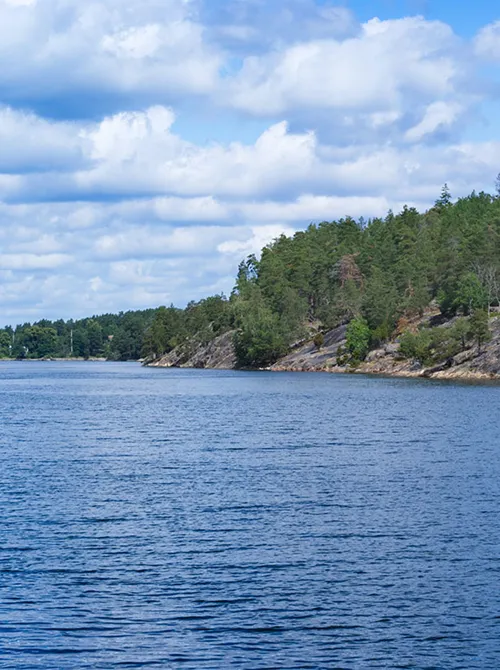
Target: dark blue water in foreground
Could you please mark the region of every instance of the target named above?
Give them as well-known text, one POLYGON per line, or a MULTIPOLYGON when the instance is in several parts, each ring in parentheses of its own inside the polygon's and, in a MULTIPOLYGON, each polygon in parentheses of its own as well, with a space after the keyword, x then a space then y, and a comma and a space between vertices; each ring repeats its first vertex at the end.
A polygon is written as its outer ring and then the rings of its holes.
POLYGON ((4 363, 0 365, 0 663, 1 669, 134 668, 354 669, 387 668, 500 669, 500 388, 333 375, 147 370, 133 364, 4 363))

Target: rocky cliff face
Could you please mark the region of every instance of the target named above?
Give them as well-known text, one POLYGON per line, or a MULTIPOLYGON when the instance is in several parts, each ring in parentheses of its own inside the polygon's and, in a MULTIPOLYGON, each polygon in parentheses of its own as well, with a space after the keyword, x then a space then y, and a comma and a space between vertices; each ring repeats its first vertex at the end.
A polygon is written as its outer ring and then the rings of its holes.
POLYGON ((236 366, 236 358, 233 345, 233 341, 234 331, 229 331, 211 341, 207 344, 191 343, 188 345, 183 345, 176 348, 169 353, 153 361, 146 363, 151 367, 172 367, 195 368, 228 369, 234 369, 236 366))
POLYGON ((342 325, 324 334, 324 344, 320 349, 311 341, 301 345, 275 363, 271 368, 273 371, 326 371, 336 366, 336 358, 339 347, 345 343, 347 325, 342 325))
MULTIPOLYGON (((490 326, 492 337, 491 341, 483 345, 480 349, 475 345, 432 367, 424 367, 415 361, 401 358, 397 340, 389 343, 378 349, 371 351, 364 362, 354 371, 358 373, 389 375, 393 376, 420 377, 438 379, 500 379, 500 317, 495 317, 490 322, 490 326)), ((349 369, 333 367, 330 371, 341 372, 347 372, 349 369)))
MULTIPOLYGON (((500 379, 500 315, 490 321, 492 340, 480 348, 474 346, 431 368, 424 368, 417 362, 401 358, 397 339, 369 353, 366 360, 355 369, 337 365, 337 352, 340 346, 345 344, 346 326, 342 325, 324 334, 324 345, 319 348, 311 341, 297 346, 294 350, 271 366, 270 371, 319 371, 343 373, 349 372, 411 377, 420 377, 440 379, 500 379)), ((235 369, 237 364, 233 343, 234 330, 216 338, 206 345, 195 345, 179 347, 168 354, 150 363, 153 367, 173 367, 227 369, 235 369)), ((431 314, 424 317, 421 322, 433 320, 436 316, 431 314)))

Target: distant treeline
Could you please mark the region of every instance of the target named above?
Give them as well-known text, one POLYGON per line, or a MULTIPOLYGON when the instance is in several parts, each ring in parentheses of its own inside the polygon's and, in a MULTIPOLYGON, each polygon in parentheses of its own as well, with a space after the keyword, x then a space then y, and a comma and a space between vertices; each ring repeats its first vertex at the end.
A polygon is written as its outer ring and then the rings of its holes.
POLYGON ((446 185, 434 206, 424 214, 406 206, 400 213, 365 221, 348 218, 313 225, 291 237, 281 236, 263 249, 260 260, 251 255, 240 264, 233 292, 229 298, 219 295, 190 304, 184 309, 169 307, 94 317, 77 321, 43 321, 0 330, 0 356, 18 358, 64 357, 105 357, 111 360, 125 360, 159 356, 178 346, 191 347, 208 342, 220 334, 233 329, 237 356, 241 366, 266 366, 287 352, 294 343, 315 332, 320 347, 322 332, 342 323, 353 322, 352 333, 363 340, 362 350, 388 339, 405 320, 422 313, 433 300, 445 316, 479 314, 500 303, 500 197, 476 192, 453 203, 446 185))

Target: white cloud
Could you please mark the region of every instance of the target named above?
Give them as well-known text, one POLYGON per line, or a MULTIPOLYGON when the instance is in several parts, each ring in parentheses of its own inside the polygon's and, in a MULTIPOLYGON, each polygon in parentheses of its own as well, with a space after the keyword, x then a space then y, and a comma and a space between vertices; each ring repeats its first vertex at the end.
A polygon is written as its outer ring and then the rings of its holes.
POLYGON ((221 254, 229 254, 233 256, 243 257, 252 254, 258 254, 265 245, 282 235, 291 235, 296 231, 287 225, 279 224, 271 224, 273 225, 255 226, 250 228, 251 236, 246 239, 236 239, 228 240, 220 244, 217 249, 221 254))
POLYGON ((477 106, 479 98, 473 91, 474 61, 471 45, 459 39, 447 24, 437 21, 428 21, 421 17, 408 17, 403 19, 382 21, 375 18, 362 25, 356 34, 341 38, 304 39, 277 49, 245 58, 239 71, 225 80, 220 88, 220 95, 228 105, 256 116, 280 115, 317 128, 323 136, 347 143, 387 140, 402 142, 406 133, 423 122, 426 139, 447 124, 447 130, 452 131, 467 111, 477 106), (436 103, 455 113, 444 119, 431 123, 430 116, 436 117, 436 103))
POLYGON ((98 312, 184 302, 213 292, 230 291, 239 260, 283 233, 290 234, 310 223, 347 216, 380 216, 407 203, 423 209, 432 204, 446 181, 455 197, 491 187, 499 168, 500 143, 464 141, 461 134, 485 93, 476 76, 479 59, 497 60, 499 23, 485 27, 472 42, 458 39, 449 25, 416 17, 359 24, 348 10, 310 0, 232 1, 212 7, 212 24, 202 24, 201 2, 142 0, 43 1, 0 0, 0 98, 10 103, 0 108, 0 308, 4 321, 39 316, 81 316, 98 312), (230 139, 200 143, 192 138, 213 133, 230 139), (194 106, 205 129, 188 127, 194 106))
POLYGON ((416 142, 422 140, 425 136, 430 134, 441 128, 449 128, 459 117, 463 109, 460 103, 437 101, 430 104, 427 108, 423 117, 420 122, 406 132, 405 137, 408 141, 416 142))
POLYGON ((420 96, 427 100, 453 92, 457 69, 457 40, 449 26, 438 22, 431 22, 418 17, 389 21, 372 20, 365 24, 360 35, 343 40, 326 39, 299 43, 279 52, 246 59, 240 74, 235 78, 233 98, 235 105, 255 113, 283 113, 298 106, 309 108, 355 109, 386 110, 403 104, 411 90, 412 97, 420 96))
POLYGON ((479 57, 495 61, 500 59, 500 20, 483 27, 480 31, 479 31, 475 39, 475 51, 479 57))
POLYGON ((162 193, 208 197, 213 194, 249 195, 267 191, 306 179, 315 160, 315 138, 313 133, 288 133, 287 123, 282 122, 273 125, 261 135, 253 146, 235 142, 225 146, 218 144, 201 147, 185 141, 170 131, 174 118, 171 111, 161 107, 154 107, 145 112, 124 113, 106 119, 96 127, 82 133, 88 157, 96 163, 91 169, 80 171, 75 177, 76 187, 82 191, 97 190, 103 192, 124 194, 132 191, 145 194, 162 193))
POLYGON ((55 269, 72 262, 72 256, 61 254, 40 254, 26 253, 24 254, 0 254, 0 268, 10 270, 29 270, 27 271, 46 269, 55 269))
POLYGON ((202 27, 191 12, 190 3, 168 0, 159 3, 154 0, 108 0, 84 2, 78 0, 31 2, 0 2, 0 56, 3 66, 0 72, 0 87, 4 93, 3 99, 33 101, 49 97, 67 98, 72 95, 79 94, 82 106, 92 104, 84 99, 91 90, 93 98, 111 96, 130 96, 137 100, 142 97, 165 99, 183 92, 207 92, 213 88, 221 62, 221 57, 216 48, 205 44, 202 27))
POLYGON ((62 122, 56 123, 47 121, 29 112, 20 111, 7 107, 0 107, 0 172, 13 172, 59 170, 65 170, 82 163, 83 158, 82 149, 77 134, 77 128, 74 124, 62 122))
POLYGON ((6 5, 15 6, 28 6, 33 5, 38 1, 36 0, 2 0, 6 5))
MULTIPOLYGON (((381 203, 389 202, 388 194, 397 192, 397 201, 411 196, 411 189, 417 180, 430 180, 425 175, 426 157, 436 152, 417 143, 440 128, 449 128, 460 111, 460 106, 437 101, 429 106, 422 120, 407 132, 400 147, 390 143, 342 146, 321 143, 314 132, 290 132, 286 122, 274 123, 252 144, 237 142, 201 146, 184 140, 172 131, 174 116, 170 109, 157 106, 142 112, 119 113, 96 124, 51 124, 55 155, 59 146, 72 147, 70 157, 78 157, 77 169, 73 172, 63 165, 66 174, 43 172, 43 159, 32 155, 33 165, 24 175, 5 175, 0 178, 0 197, 7 201, 40 200, 87 200, 90 204, 73 209, 67 219, 68 226, 75 228, 91 227, 105 222, 90 201, 110 197, 118 201, 107 214, 117 220, 127 220, 142 215, 151 222, 231 222, 235 214, 237 201, 287 201, 289 205, 307 194, 326 197, 357 198, 342 204, 356 214, 359 209, 374 207, 379 214, 381 203), (358 200, 360 196, 373 198, 364 202, 358 200)), ((437 169, 442 166, 442 181, 447 180, 446 152, 435 164, 437 169)), ((15 170, 15 159, 7 156, 5 169, 15 170)), ((42 150, 50 156, 50 143, 42 150)), ((39 122, 33 117, 34 128, 39 122)))
POLYGON ((161 45, 161 26, 157 24, 131 28, 119 32, 112 35, 106 35, 102 40, 101 45, 103 50, 110 53, 119 58, 127 58, 142 59, 153 56, 159 49, 161 45))
POLYGON ((359 29, 359 24, 352 12, 344 6, 327 3, 319 5, 313 0, 245 0, 227 0, 223 3, 205 3, 205 16, 209 15, 212 20, 208 27, 211 34, 227 48, 235 48, 247 53, 261 48, 278 48, 285 44, 290 44, 299 40, 328 37, 343 37, 356 33, 359 29))
POLYGON ((242 204, 240 210, 248 221, 272 221, 293 222, 303 226, 305 222, 317 222, 334 220, 348 215, 355 217, 366 216, 368 212, 373 216, 383 216, 394 203, 385 197, 353 196, 340 197, 336 196, 317 196, 308 194, 299 196, 295 201, 281 202, 266 201, 242 204))

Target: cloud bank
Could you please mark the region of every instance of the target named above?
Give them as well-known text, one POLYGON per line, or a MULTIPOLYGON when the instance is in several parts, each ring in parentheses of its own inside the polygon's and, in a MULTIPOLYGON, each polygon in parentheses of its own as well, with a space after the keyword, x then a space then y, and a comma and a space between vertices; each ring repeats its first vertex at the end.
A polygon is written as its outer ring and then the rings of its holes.
POLYGON ((495 79, 500 62, 498 22, 483 27, 472 40, 461 39, 448 24, 416 16, 383 21, 375 17, 361 24, 349 9, 307 0, 210 4, 197 0, 144 1, 0 0, 0 315, 4 324, 43 317, 78 317, 94 313, 186 302, 212 293, 230 291, 238 261, 282 233, 290 234, 310 223, 346 216, 381 216, 406 204, 427 208, 447 181, 455 197, 492 187, 499 168, 500 133, 486 124, 486 111, 499 94, 495 79))

